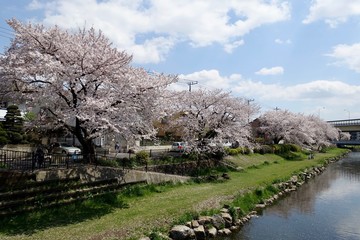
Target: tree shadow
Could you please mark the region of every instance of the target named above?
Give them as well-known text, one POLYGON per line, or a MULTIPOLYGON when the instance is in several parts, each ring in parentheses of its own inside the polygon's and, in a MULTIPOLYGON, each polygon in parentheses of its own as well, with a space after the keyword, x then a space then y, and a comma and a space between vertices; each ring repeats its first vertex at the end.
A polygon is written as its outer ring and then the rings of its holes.
POLYGON ((128 208, 128 204, 126 203, 115 194, 109 194, 111 193, 100 196, 92 197, 93 198, 83 201, 79 201, 68 205, 42 209, 35 211, 22 213, 18 215, 5 217, 0 217, 0 233, 7 235, 21 235, 19 234, 31 235, 41 230, 82 222, 86 220, 100 218, 100 217, 109 213, 118 208, 128 208))

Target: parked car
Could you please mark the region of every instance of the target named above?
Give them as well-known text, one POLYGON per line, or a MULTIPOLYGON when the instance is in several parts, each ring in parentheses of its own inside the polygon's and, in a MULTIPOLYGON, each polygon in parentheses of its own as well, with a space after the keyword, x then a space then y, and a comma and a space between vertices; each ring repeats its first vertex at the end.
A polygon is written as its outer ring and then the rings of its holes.
POLYGON ((223 142, 223 147, 228 147, 228 148, 232 147, 233 144, 230 142, 225 142, 224 144, 223 142))
POLYGON ((56 142, 52 144, 51 144, 50 148, 50 152, 54 154, 65 154, 70 155, 77 154, 81 154, 81 149, 77 147, 75 147, 71 145, 66 143, 56 142))
POLYGON ((228 142, 221 142, 223 143, 216 142, 218 143, 210 141, 208 144, 208 146, 213 147, 232 147, 232 143, 227 141, 228 142))
POLYGON ((184 142, 173 142, 172 146, 171 147, 171 151, 175 151, 179 152, 184 151, 186 147, 186 143, 184 142))

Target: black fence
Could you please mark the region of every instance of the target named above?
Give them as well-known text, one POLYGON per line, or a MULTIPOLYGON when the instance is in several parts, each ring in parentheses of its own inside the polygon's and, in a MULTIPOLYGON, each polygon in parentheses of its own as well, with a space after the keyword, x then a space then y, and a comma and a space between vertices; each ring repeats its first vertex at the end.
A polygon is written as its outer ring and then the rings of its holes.
MULTIPOLYGON (((26 152, 0 149, 0 169, 27 171, 33 171, 37 169, 62 168, 67 168, 81 164, 86 164, 101 165, 110 161, 118 162, 118 167, 127 168, 134 168, 133 159, 137 154, 131 152, 127 153, 119 153, 111 154, 103 152, 104 153, 97 153, 94 155, 89 155, 75 154, 71 155, 59 154, 44 154, 40 155, 35 152, 26 152)), ((171 152, 167 149, 162 150, 142 150, 148 153, 153 163, 157 161, 165 156, 177 157, 182 154, 177 152, 171 152)), ((144 163, 144 167, 146 164, 146 169, 148 168, 147 163, 144 163)))
POLYGON ((26 152, 7 150, 0 150, 0 168, 8 169, 23 170, 28 169, 32 169, 33 165, 34 153, 30 152, 26 152))
POLYGON ((69 167, 70 164, 74 164, 77 158, 82 159, 82 156, 59 155, 55 154, 48 155, 46 154, 40 155, 35 152, 26 152, 0 149, 0 168, 12 170, 22 170, 20 171, 33 170, 42 168, 59 167, 69 167))

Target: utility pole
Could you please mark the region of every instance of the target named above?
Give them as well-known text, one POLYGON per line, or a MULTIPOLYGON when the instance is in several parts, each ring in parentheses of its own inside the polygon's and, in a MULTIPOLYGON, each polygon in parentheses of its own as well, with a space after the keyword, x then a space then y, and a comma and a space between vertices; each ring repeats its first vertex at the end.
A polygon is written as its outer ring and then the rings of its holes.
POLYGON ((253 99, 247 99, 248 109, 248 124, 250 121, 250 102, 253 102, 255 100, 253 99))
POLYGON ((189 92, 191 92, 191 86, 194 85, 198 84, 198 81, 187 81, 187 83, 189 87, 189 92))
POLYGON ((252 102, 255 100, 253 99, 247 99, 247 103, 249 106, 251 101, 252 102))
POLYGON ((321 118, 321 110, 326 108, 324 107, 320 108, 318 110, 318 117, 321 118))

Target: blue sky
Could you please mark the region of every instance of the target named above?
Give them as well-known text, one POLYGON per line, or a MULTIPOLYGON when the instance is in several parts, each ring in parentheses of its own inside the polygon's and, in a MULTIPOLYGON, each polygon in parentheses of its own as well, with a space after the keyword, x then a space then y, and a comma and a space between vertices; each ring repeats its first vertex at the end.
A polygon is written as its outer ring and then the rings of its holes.
POLYGON ((220 0, 74 0, 14 0, 0 2, 0 53, 4 52, 13 35, 6 23, 6 19, 15 18, 25 22, 41 23, 48 26, 57 25, 65 29, 76 29, 80 27, 94 27, 103 31, 120 50, 124 50, 133 55, 133 65, 140 66, 153 71, 179 75, 181 81, 173 88, 188 89, 187 81, 198 81, 197 85, 192 86, 193 91, 199 88, 221 88, 237 96, 253 99, 261 108, 262 112, 277 108, 308 114, 315 114, 326 120, 360 118, 360 0, 220 0))

